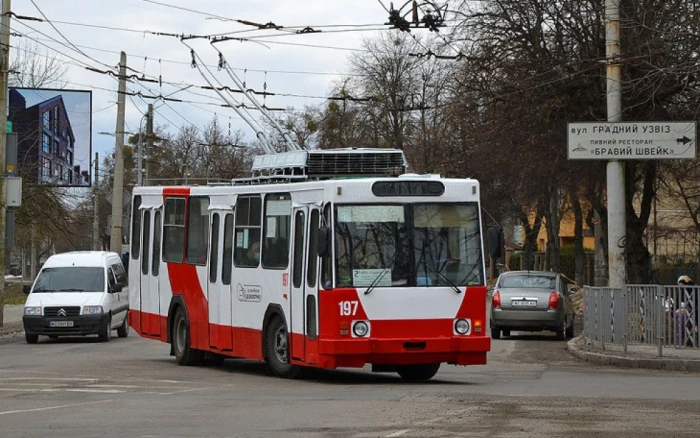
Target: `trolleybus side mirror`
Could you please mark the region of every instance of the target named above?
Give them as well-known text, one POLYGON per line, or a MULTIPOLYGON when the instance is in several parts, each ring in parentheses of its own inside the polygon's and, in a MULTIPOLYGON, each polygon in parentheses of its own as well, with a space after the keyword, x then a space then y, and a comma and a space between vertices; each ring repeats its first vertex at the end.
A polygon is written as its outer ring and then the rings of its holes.
POLYGON ((318 231, 317 250, 318 256, 323 257, 330 256, 330 251, 331 247, 330 242, 330 236, 329 227, 321 226, 318 231))
POLYGON ((488 243, 489 253, 490 257, 494 259, 498 259, 503 256, 502 231, 500 227, 495 227, 488 227, 488 243))

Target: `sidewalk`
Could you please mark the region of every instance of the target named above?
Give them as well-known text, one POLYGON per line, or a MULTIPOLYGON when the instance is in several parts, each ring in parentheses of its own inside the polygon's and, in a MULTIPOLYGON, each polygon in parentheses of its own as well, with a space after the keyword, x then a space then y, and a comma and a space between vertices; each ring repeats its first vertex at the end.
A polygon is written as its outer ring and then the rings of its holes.
POLYGON ((13 337, 18 336, 23 330, 22 318, 24 306, 22 303, 18 305, 4 305, 4 326, 0 328, 0 339, 12 336, 13 337))
POLYGON ((658 346, 652 345, 628 344, 626 354, 622 345, 606 344, 604 352, 599 343, 589 343, 580 335, 568 342, 568 350, 579 359, 600 365, 610 365, 631 368, 643 368, 673 371, 700 373, 700 349, 664 347, 662 351, 662 356, 658 358, 658 346))

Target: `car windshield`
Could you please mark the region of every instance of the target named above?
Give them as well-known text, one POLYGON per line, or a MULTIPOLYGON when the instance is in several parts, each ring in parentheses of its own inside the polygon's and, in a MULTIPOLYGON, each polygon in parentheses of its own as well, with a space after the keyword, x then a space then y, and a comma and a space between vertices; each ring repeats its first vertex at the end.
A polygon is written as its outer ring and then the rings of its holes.
POLYGON ((551 276, 531 275, 524 274, 522 275, 509 275, 502 277, 498 287, 501 288, 535 288, 556 289, 556 278, 551 276))
POLYGON ((42 270, 36 282, 33 290, 35 293, 50 292, 88 292, 103 291, 105 288, 105 272, 103 268, 97 267, 59 267, 57 268, 46 268, 42 270))
POLYGON ((481 256, 478 210, 476 204, 410 204, 406 205, 341 205, 336 207, 335 223, 336 285, 341 286, 367 287, 371 285, 386 287, 421 286, 476 285, 483 283, 483 262, 481 256))

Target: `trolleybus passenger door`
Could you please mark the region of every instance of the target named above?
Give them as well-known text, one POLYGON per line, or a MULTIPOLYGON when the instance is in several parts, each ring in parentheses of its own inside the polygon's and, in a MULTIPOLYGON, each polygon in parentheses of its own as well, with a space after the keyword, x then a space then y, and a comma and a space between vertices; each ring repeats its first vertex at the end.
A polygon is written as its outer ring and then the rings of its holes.
POLYGON ((161 290, 161 282, 167 282, 167 278, 159 274, 164 271, 161 268, 161 253, 162 213, 160 208, 154 208, 151 212, 152 224, 150 258, 150 271, 148 277, 149 301, 150 311, 153 315, 150 319, 150 334, 161 336, 161 304, 160 300, 161 290))
POLYGON ((230 312, 231 306, 230 286, 222 282, 224 251, 223 238, 225 234, 224 225, 227 217, 226 210, 216 209, 210 211, 210 236, 208 264, 208 291, 209 337, 210 346, 219 350, 232 350, 231 316, 230 312))
POLYGON ((305 346, 306 362, 317 363, 318 359, 317 353, 318 351, 317 343, 318 325, 318 301, 319 261, 317 244, 321 213, 319 208, 311 207, 309 214, 306 251, 307 251, 306 264, 305 292, 304 295, 305 346))
POLYGON ((291 341, 291 355, 293 359, 300 360, 304 360, 305 356, 304 346, 305 330, 305 307, 304 303, 305 287, 305 273, 307 240, 307 218, 308 208, 304 206, 293 208, 292 255, 290 303, 290 313, 289 317, 291 329, 289 331, 289 338, 291 341))
POLYGON ((142 211, 142 235, 139 271, 141 290, 141 328, 144 333, 151 334, 151 322, 153 310, 151 306, 152 292, 150 278, 150 266, 151 260, 150 256, 152 248, 152 213, 150 208, 144 208, 142 211))

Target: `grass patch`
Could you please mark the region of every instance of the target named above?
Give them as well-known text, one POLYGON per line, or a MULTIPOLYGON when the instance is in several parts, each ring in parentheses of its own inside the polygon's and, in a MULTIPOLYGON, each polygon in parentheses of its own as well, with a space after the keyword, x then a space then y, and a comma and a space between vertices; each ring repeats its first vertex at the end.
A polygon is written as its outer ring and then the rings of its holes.
POLYGON ((9 305, 24 304, 26 300, 27 296, 23 293, 22 288, 23 284, 20 282, 10 282, 6 281, 5 288, 3 293, 4 299, 5 304, 9 305))

